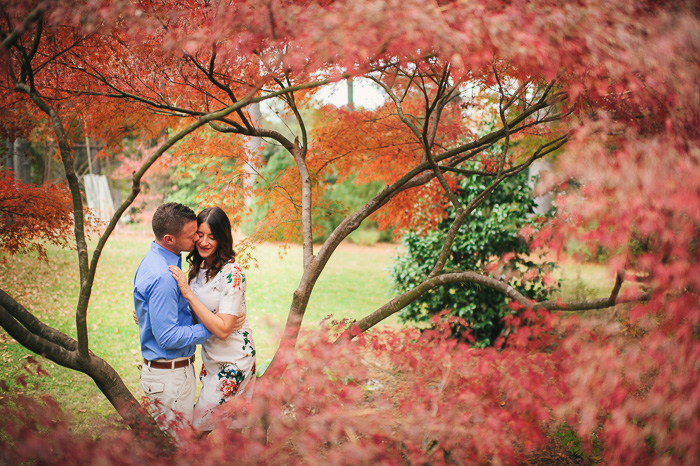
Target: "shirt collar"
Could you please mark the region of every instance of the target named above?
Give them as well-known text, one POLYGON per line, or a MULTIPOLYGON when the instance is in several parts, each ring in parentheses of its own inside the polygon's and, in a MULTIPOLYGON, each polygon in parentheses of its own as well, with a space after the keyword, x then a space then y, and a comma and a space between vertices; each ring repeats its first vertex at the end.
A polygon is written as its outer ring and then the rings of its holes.
POLYGON ((155 253, 160 255, 165 258, 167 263, 176 263, 178 267, 181 267, 181 256, 170 251, 165 248, 154 241, 153 241, 151 246, 151 250, 155 253))

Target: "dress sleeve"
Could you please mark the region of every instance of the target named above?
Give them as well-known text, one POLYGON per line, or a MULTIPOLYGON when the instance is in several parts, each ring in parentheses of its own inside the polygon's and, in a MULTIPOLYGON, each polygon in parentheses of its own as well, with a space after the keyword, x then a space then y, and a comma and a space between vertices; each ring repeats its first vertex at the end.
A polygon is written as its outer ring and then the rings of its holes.
POLYGON ((218 277, 221 284, 219 288, 221 295, 219 306, 219 312, 224 314, 237 315, 246 313, 245 297, 246 283, 246 277, 240 265, 236 263, 230 263, 225 265, 219 273, 222 276, 218 277))

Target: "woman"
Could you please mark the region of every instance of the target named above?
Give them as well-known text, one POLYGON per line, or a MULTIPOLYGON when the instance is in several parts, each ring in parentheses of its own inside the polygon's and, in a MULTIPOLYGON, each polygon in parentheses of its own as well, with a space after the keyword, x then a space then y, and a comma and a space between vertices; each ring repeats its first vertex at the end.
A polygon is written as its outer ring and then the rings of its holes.
POLYGON ((200 430, 209 431, 215 427, 211 416, 218 406, 234 396, 245 396, 251 398, 256 377, 255 350, 250 327, 247 319, 240 330, 232 332, 237 315, 246 313, 246 303, 245 299, 246 279, 241 267, 235 261, 230 221, 224 211, 217 207, 210 207, 202 211, 197 218, 199 240, 193 252, 188 255, 187 260, 190 264, 188 280, 179 267, 171 266, 170 271, 178 283, 183 297, 187 300, 197 317, 213 334, 202 346, 202 356, 203 364, 200 376, 203 386, 194 409, 193 425, 200 430))

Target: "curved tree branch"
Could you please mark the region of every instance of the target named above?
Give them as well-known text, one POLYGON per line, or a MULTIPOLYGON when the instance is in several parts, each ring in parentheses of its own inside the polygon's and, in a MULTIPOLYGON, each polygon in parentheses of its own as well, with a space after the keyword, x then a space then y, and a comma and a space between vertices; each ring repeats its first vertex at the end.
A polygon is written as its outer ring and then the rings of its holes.
MULTIPOLYGON (((77 343, 74 339, 55 329, 44 324, 31 313, 18 303, 3 290, 0 288, 0 305, 9 316, 32 334, 48 343, 55 345, 68 351, 75 351, 77 348, 77 343)), ((18 339, 14 335, 13 338, 18 339)))
POLYGON ((504 295, 519 304, 524 308, 569 311, 580 311, 610 308, 623 303, 641 302, 649 300, 652 292, 645 292, 635 296, 618 297, 618 293, 622 282, 622 276, 618 275, 611 295, 607 298, 571 301, 546 301, 537 303, 532 301, 505 282, 481 274, 473 271, 455 271, 438 275, 427 279, 417 286, 396 297, 369 315, 357 322, 353 323, 340 335, 336 341, 353 338, 357 331, 364 332, 383 320, 404 308, 426 293, 436 287, 454 283, 472 283, 490 288, 504 295))
POLYGON ((139 404, 118 374, 108 363, 90 351, 85 358, 78 353, 78 343, 73 339, 42 323, 6 293, 0 289, 0 325, 10 336, 27 349, 64 367, 78 371, 90 376, 98 387, 126 422, 134 429, 158 438, 163 448, 171 447, 169 438, 162 434, 154 418, 139 408, 139 404))

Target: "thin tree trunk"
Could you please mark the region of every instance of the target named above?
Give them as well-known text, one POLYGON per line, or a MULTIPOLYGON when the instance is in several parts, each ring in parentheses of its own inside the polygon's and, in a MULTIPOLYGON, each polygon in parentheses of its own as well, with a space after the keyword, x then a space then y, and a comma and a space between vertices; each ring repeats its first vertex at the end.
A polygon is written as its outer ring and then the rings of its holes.
POLYGON ((31 161, 30 150, 28 142, 22 138, 17 138, 14 143, 13 161, 16 179, 25 184, 31 183, 31 161))
POLYGON ((45 138, 44 143, 44 167, 42 179, 42 184, 46 183, 50 179, 51 173, 51 167, 52 157, 49 143, 47 138, 45 138))
POLYGON ((10 170, 14 172, 14 142, 11 138, 7 138, 5 142, 6 142, 6 151, 4 157, 3 163, 5 170, 10 170))
POLYGON ((355 109, 354 100, 354 86, 353 79, 349 77, 346 81, 347 87, 347 105, 350 110, 354 110, 355 109))

